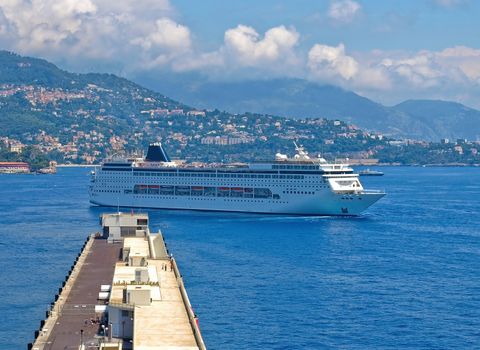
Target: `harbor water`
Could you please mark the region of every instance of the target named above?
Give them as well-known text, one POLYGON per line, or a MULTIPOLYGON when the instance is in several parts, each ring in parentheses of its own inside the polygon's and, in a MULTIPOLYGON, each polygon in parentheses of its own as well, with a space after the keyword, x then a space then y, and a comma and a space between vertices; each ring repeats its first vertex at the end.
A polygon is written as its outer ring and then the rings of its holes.
MULTIPOLYGON (((444 168, 384 167, 385 176, 361 178, 366 188, 386 189, 387 195, 359 218, 306 217, 160 210, 148 210, 152 230, 161 229, 183 273, 189 297, 197 315, 206 345, 210 349, 400 349, 472 349, 480 346, 480 168, 444 168)), ((0 175, 0 283, 2 294, 0 301, 0 349, 26 349, 78 252, 88 234, 99 230, 98 216, 103 212, 116 210, 88 206, 89 168, 60 168, 56 175, 0 175)))

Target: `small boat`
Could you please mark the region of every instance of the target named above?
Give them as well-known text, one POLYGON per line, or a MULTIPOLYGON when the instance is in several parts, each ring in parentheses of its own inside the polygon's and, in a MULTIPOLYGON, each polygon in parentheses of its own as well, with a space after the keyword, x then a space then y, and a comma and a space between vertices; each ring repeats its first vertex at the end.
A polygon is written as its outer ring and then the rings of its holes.
POLYGON ((360 171, 359 170, 359 175, 362 176, 383 176, 384 174, 383 172, 369 169, 367 167, 367 169, 360 171))

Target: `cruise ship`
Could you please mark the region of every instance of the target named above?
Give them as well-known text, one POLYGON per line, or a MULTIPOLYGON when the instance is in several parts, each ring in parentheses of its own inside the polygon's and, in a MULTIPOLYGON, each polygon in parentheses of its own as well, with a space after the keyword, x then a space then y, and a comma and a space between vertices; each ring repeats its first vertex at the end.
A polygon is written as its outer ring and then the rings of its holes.
POLYGON ((296 155, 292 158, 278 153, 273 161, 253 162, 249 164, 209 165, 194 166, 171 161, 160 142, 149 145, 146 157, 138 158, 113 159, 106 161, 92 172, 89 189, 90 201, 93 205, 119 207, 176 209, 300 215, 316 215, 355 216, 361 213, 385 195, 384 191, 364 189, 357 174, 346 164, 336 162, 331 164, 321 157, 310 157, 305 149, 295 144, 296 155))

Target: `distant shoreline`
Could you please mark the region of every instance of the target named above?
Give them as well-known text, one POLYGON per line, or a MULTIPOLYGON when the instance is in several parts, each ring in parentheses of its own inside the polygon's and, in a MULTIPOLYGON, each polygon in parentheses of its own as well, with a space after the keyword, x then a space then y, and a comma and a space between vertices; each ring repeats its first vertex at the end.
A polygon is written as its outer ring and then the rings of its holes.
MULTIPOLYGON (((392 166, 425 167, 480 167, 480 164, 465 164, 457 163, 435 164, 392 164, 386 163, 370 164, 364 163, 366 164, 348 164, 354 167, 360 166, 365 167, 377 167, 392 166)), ((56 168, 73 168, 77 167, 88 168, 99 166, 101 164, 58 164, 56 168)))
POLYGON ((100 165, 90 164, 57 164, 56 168, 62 168, 79 167, 85 167, 85 168, 98 166, 100 165))

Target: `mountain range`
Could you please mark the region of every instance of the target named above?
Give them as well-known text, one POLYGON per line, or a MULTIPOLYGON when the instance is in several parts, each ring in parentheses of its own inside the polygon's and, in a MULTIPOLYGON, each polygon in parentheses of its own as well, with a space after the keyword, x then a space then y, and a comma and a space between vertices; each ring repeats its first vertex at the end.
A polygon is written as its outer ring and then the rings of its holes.
POLYGON ((365 129, 379 131, 394 138, 409 138, 419 140, 438 141, 443 138, 455 139, 464 138, 471 140, 480 140, 480 111, 455 102, 436 100, 409 100, 394 106, 385 106, 353 92, 331 85, 323 85, 299 79, 254 80, 234 82, 212 82, 193 75, 186 76, 176 75, 154 80, 147 77, 140 77, 138 81, 173 98, 198 108, 218 108, 233 113, 253 112, 297 118, 320 117, 331 119, 339 119, 365 129))
MULTIPOLYGON (((252 102, 270 95, 269 106, 280 106, 275 101, 283 101, 282 108, 274 111, 281 115, 291 108, 303 108, 300 115, 285 117, 272 114, 252 113, 231 113, 217 109, 199 110, 123 78, 110 74, 80 74, 67 72, 42 59, 21 56, 0 50, 0 159, 12 160, 23 159, 24 154, 14 150, 31 147, 38 153, 50 160, 69 163, 97 163, 114 154, 144 150, 147 144, 154 141, 162 141, 172 157, 189 161, 207 161, 211 162, 269 160, 278 152, 291 154, 294 139, 313 152, 319 152, 328 159, 345 157, 359 159, 373 158, 383 163, 408 164, 479 164, 477 144, 468 142, 445 144, 396 140, 375 131, 369 131, 347 123, 353 121, 358 125, 369 122, 392 131, 393 135, 403 135, 430 122, 435 130, 446 133, 458 130, 460 137, 470 137, 457 128, 463 123, 469 123, 470 131, 478 131, 476 119, 467 117, 477 112, 457 104, 426 101, 423 105, 417 101, 408 101, 399 105, 390 115, 388 108, 353 93, 329 86, 323 87, 299 80, 257 82, 254 90, 249 82, 234 84, 236 89, 228 90, 216 85, 206 90, 228 110, 241 104, 235 97, 249 95, 252 102), (323 96, 323 112, 314 113, 319 94, 323 96), (431 123, 426 115, 432 111, 437 114, 436 123, 431 123), (458 116, 458 110, 462 108, 466 116, 462 121, 458 116), (355 101, 357 113, 349 114, 352 109, 351 101, 355 101), (389 117, 395 119, 396 129, 391 126, 389 117), (281 91, 278 95, 272 94, 271 89, 281 91)), ((269 105, 251 102, 247 107, 254 110, 269 105)), ((192 92, 186 89, 176 93, 192 92)))
MULTIPOLYGON (((291 78, 264 80, 253 80, 230 82, 212 82, 196 75, 175 74, 164 77, 138 77, 137 82, 154 89, 151 91, 126 79, 110 74, 79 74, 67 72, 44 60, 27 58, 4 51, 0 51, 0 84, 31 84, 53 88, 79 89, 98 84, 120 92, 114 95, 97 90, 99 107, 103 107, 126 124, 130 123, 127 116, 134 115, 137 109, 123 92, 133 89, 158 101, 157 107, 193 109, 187 105, 202 109, 218 109, 233 113, 242 113, 249 112, 297 118, 315 118, 338 119, 367 130, 381 132, 390 137, 432 141, 438 141, 443 138, 453 139, 464 138, 471 140, 480 140, 480 111, 455 102, 435 100, 409 100, 393 106, 385 106, 353 92, 331 85, 322 85, 304 80, 291 78)), ((24 114, 10 113, 10 117, 26 125, 30 124, 24 114)), ((44 115, 43 122, 56 123, 50 115, 44 115)), ((31 127, 40 126, 36 120, 31 127)))
POLYGON ((195 161, 210 161, 270 159, 277 152, 287 152, 293 149, 293 140, 301 140, 305 146, 334 157, 341 154, 356 154, 360 157, 370 157, 375 150, 387 147, 390 140, 348 125, 342 122, 318 118, 304 119, 295 119, 252 113, 234 114, 217 110, 205 111, 197 110, 125 79, 109 74, 78 74, 65 71, 42 59, 21 56, 8 52, 0 52, 0 153, 4 153, 6 158, 11 159, 14 155, 7 155, 8 148, 15 144, 32 145, 52 159, 62 162, 93 163, 101 161, 110 154, 141 151, 152 141, 162 141, 173 157, 195 161))

